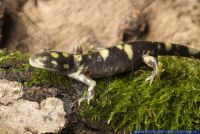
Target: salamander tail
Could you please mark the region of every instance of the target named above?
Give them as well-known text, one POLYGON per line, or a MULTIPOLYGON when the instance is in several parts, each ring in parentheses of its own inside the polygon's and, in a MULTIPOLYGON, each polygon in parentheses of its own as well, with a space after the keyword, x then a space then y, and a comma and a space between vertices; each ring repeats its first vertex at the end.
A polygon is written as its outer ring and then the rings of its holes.
POLYGON ((185 46, 185 45, 174 44, 172 43, 168 43, 154 42, 158 47, 158 54, 161 55, 176 55, 184 57, 193 57, 199 59, 200 59, 200 50, 199 50, 185 46))

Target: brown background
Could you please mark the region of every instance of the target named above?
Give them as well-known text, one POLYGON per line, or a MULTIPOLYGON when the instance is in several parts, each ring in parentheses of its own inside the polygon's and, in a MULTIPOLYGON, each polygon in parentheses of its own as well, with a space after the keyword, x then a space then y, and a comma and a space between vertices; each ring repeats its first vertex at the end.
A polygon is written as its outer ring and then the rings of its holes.
POLYGON ((88 50, 91 47, 106 47, 115 45, 122 42, 137 40, 146 40, 170 42, 189 45, 196 48, 200 48, 200 1, 198 0, 111 0, 41 0, 5 0, 5 5, 6 9, 5 13, 2 37, 3 37, 1 47, 6 47, 12 50, 19 50, 30 53, 36 53, 43 48, 48 48, 63 51, 72 52, 72 49, 75 44, 83 44, 84 50, 88 50))

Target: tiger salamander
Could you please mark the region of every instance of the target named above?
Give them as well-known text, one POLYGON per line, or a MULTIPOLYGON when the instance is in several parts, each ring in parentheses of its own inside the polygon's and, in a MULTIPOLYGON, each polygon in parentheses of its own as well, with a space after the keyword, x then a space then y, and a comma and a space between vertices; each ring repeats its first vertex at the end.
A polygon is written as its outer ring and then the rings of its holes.
POLYGON ((144 63, 153 69, 152 75, 145 79, 151 84, 158 73, 157 56, 160 55, 177 55, 185 57, 191 57, 200 58, 200 51, 181 45, 169 43, 156 42, 142 41, 133 41, 135 42, 130 42, 114 46, 109 48, 101 49, 97 51, 85 54, 81 53, 81 48, 75 49, 74 53, 72 54, 61 52, 47 50, 35 55, 31 56, 29 60, 30 65, 35 66, 33 67, 41 68, 52 71, 56 71, 64 74, 68 76, 73 79, 80 81, 88 85, 88 92, 87 97, 81 98, 79 101, 79 106, 82 101, 86 99, 89 103, 94 96, 94 90, 96 83, 92 78, 104 77, 124 72, 138 69, 144 63))

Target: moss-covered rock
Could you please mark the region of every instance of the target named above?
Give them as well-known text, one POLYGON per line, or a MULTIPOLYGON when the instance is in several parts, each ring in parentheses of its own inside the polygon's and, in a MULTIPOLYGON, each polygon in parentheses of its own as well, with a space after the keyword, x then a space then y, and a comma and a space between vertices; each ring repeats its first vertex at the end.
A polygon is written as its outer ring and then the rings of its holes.
POLYGON ((106 120, 108 124, 110 124, 117 130, 124 128, 129 131, 132 130, 156 130, 163 129, 174 130, 179 129, 196 130, 200 130, 200 63, 198 60, 175 57, 159 57, 160 65, 160 77, 155 80, 151 86, 147 83, 144 82, 146 77, 148 77, 151 73, 150 69, 147 71, 142 69, 132 73, 120 75, 108 78, 99 79, 96 89, 96 97, 94 101, 89 105, 83 105, 84 112, 80 112, 82 116, 89 119, 98 121, 102 120, 106 120))
MULTIPOLYGON (((116 130, 124 128, 128 131, 143 129, 166 129, 177 130, 175 129, 200 130, 200 62, 197 60, 178 57, 165 57, 159 57, 160 65, 159 63, 160 72, 160 76, 155 80, 151 86, 145 82, 145 78, 151 75, 151 69, 142 68, 134 72, 121 74, 119 75, 106 78, 97 79, 97 83, 95 99, 94 98, 88 106, 84 101, 79 109, 78 114, 83 118, 94 121, 105 121, 116 130)), ((27 63, 28 55, 21 54, 20 52, 7 53, 2 51, 0 53, 0 72, 8 72, 7 75, 11 75, 14 73, 19 72, 23 73, 27 71, 32 72, 22 82, 25 87, 27 87, 48 84, 65 87, 61 89, 74 89, 74 81, 69 79, 65 76, 58 73, 50 72, 45 70, 33 68, 27 63), (12 61, 17 61, 12 65, 12 61)), ((83 86, 86 92, 87 87, 83 86)), ((62 90, 63 94, 66 91, 62 90)))

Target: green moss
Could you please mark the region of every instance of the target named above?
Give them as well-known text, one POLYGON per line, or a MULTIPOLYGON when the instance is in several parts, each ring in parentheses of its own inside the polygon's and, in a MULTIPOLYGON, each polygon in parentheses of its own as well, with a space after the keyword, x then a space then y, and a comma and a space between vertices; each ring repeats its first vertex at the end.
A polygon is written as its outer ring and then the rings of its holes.
POLYGON ((0 65, 6 64, 4 63, 6 62, 7 63, 12 61, 10 60, 15 60, 16 62, 19 61, 19 62, 23 62, 27 61, 28 56, 24 54, 23 54, 20 52, 19 51, 11 52, 10 53, 0 50, 0 65))
POLYGON ((28 81, 27 80, 24 84, 24 86, 29 87, 39 85, 45 85, 45 84, 49 85, 53 85, 59 87, 65 87, 66 89, 70 89, 72 85, 72 81, 68 79, 68 77, 64 75, 54 72, 50 72, 43 69, 39 69, 35 68, 33 72, 32 78, 28 81))
POLYGON ((190 129, 188 130, 196 129, 200 130, 200 66, 200 62, 196 60, 192 59, 181 58, 175 57, 160 57, 159 60, 162 64, 160 64, 160 78, 157 78, 151 86, 143 81, 152 73, 149 71, 139 70, 132 74, 126 74, 115 76, 111 78, 105 78, 98 80, 98 84, 96 88, 96 98, 92 102, 90 106, 85 104, 82 109, 81 116, 88 119, 98 121, 102 120, 106 120, 108 124, 111 124, 117 130, 124 128, 129 131, 131 130, 148 129, 169 129, 173 130, 180 129, 190 129))
MULTIPOLYGON (((97 79, 97 83, 95 99, 92 100, 90 106, 83 102, 78 112, 81 116, 90 120, 98 121, 105 120, 116 130, 124 128, 129 131, 131 130, 148 129, 169 129, 173 130, 180 129, 200 129, 200 77, 200 63, 198 60, 175 57, 160 57, 159 60, 162 64, 160 64, 160 77, 155 80, 151 86, 147 83, 144 82, 145 78, 151 75, 151 69, 141 69, 132 73, 124 74, 106 78, 97 79)), ((8 68, 0 68, 0 71, 6 71, 11 73, 30 70, 33 72, 32 77, 24 82, 24 86, 31 86, 45 84, 53 84, 63 86, 67 89, 71 88, 74 83, 74 81, 69 80, 66 76, 56 73, 40 69, 32 68, 27 61, 28 55, 21 54, 20 52, 6 53, 0 51, 0 67, 7 63, 6 62, 14 60, 21 64, 19 65, 8 68)))

